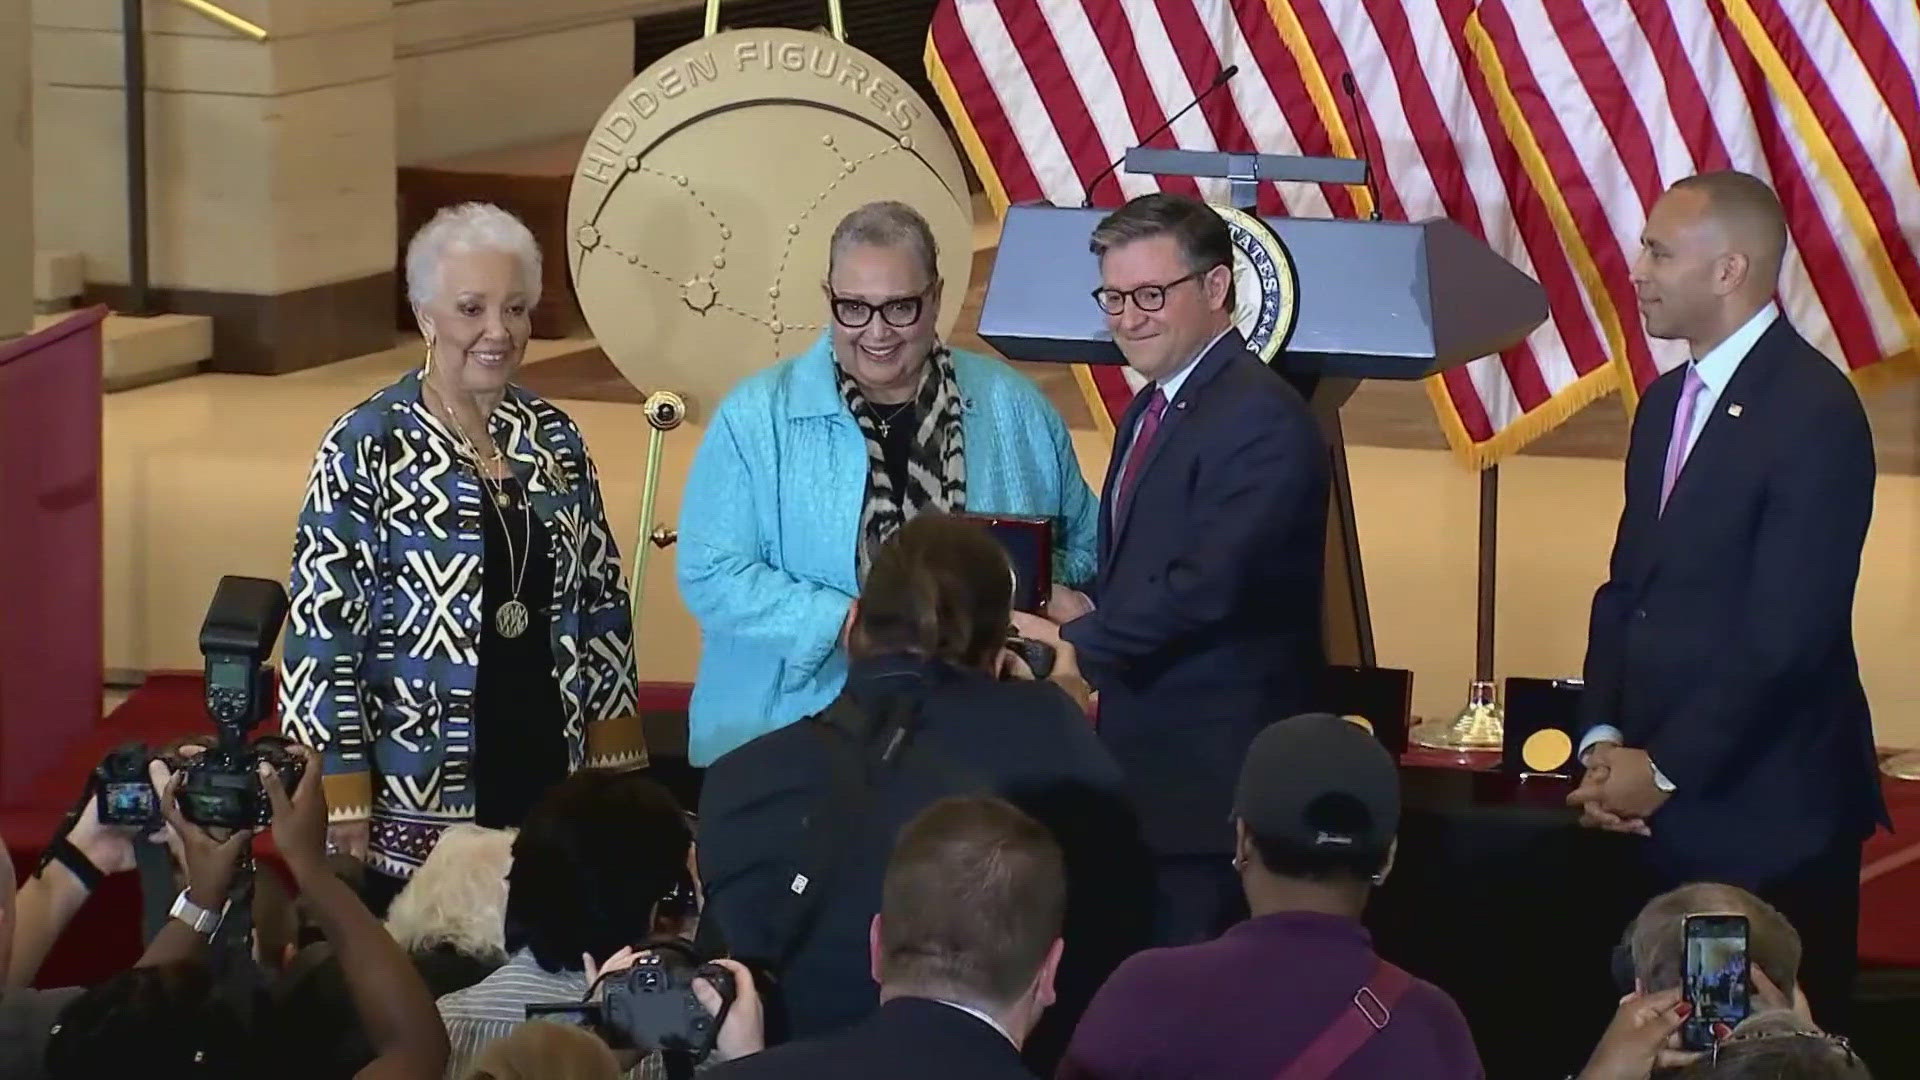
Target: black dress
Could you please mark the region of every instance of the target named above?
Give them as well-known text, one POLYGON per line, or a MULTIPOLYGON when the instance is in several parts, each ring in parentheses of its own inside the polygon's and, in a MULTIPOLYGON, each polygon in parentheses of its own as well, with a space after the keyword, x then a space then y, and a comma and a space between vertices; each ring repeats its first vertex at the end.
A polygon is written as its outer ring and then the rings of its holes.
POLYGON ((915 433, 919 425, 916 406, 909 406, 891 417, 879 435, 884 467, 891 481, 894 493, 900 501, 904 513, 906 506, 906 492, 909 461, 915 433))
POLYGON ((526 504, 526 491, 517 478, 509 478, 499 489, 509 494, 511 505, 503 508, 492 502, 492 490, 485 490, 483 593, 478 669, 475 695, 471 782, 475 796, 476 824, 489 828, 518 827, 541 794, 568 775, 569 760, 561 698, 552 650, 551 626, 554 568, 548 530, 526 504), (529 612, 525 631, 509 638, 498 629, 496 612, 515 595, 529 612), (515 581, 516 564, 525 562, 522 580, 515 581))

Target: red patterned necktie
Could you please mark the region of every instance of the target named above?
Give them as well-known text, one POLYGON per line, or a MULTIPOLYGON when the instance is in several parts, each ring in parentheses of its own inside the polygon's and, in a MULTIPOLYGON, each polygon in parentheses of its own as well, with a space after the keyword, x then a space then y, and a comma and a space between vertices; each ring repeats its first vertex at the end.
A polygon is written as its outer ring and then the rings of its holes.
POLYGON ((1114 504, 1117 513, 1130 497, 1139 474, 1144 465, 1168 404, 1168 400, 1162 390, 1156 386, 1140 420, 1139 427, 1128 453, 1120 484, 1120 496, 1114 504))

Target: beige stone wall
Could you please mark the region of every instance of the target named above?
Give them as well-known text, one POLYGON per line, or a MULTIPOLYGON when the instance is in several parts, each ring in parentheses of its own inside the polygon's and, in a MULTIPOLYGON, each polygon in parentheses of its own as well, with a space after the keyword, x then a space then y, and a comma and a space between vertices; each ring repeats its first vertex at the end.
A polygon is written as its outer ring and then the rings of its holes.
POLYGON ((633 51, 632 19, 646 13, 700 7, 699 0, 394 0, 398 161, 411 164, 588 131, 617 91, 630 79, 633 51))
POLYGON ((27 332, 32 321, 34 262, 32 183, 31 71, 29 47, 30 0, 0 0, 0 341, 27 332))
MULTIPOLYGON (((224 6, 268 30, 267 41, 254 41, 165 0, 149 0, 146 7, 150 273, 157 287, 274 295, 391 270, 394 226, 393 0, 225 0, 224 6)), ((33 0, 36 110, 35 205, 40 247, 84 253, 92 281, 123 284, 128 278, 121 25, 119 0, 33 0)))

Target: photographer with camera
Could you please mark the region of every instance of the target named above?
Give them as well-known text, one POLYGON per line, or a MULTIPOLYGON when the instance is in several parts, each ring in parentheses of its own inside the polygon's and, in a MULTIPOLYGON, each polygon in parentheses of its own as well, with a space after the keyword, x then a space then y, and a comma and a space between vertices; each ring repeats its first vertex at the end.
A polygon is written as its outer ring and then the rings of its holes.
MULTIPOLYGON (((163 821, 149 768, 151 752, 137 744, 116 748, 89 776, 78 801, 44 849, 40 862, 14 892, 10 861, 0 901, 0 1035, 0 1080, 42 1076, 42 1060, 49 1031, 62 1010, 87 990, 81 986, 35 990, 30 984, 74 917, 106 878, 135 870, 141 845, 162 845, 183 854, 181 841, 163 821), (139 824, 108 822, 106 816, 127 816, 138 809, 139 824)), ((193 956, 194 942, 170 934, 147 959, 156 965, 193 956)), ((191 740, 179 740, 162 748, 162 755, 180 759, 205 749, 191 740)), ((177 871, 170 876, 185 885, 185 864, 176 856, 177 871)), ((155 858, 166 860, 166 853, 155 850, 155 858)), ((202 893, 218 886, 202 884, 202 893)))
POLYGON ((1117 765, 1096 736, 1069 687, 1079 683, 1072 645, 1060 649, 1050 681, 1023 680, 1025 664, 1006 659, 1013 588, 1006 554, 982 525, 931 512, 916 517, 876 550, 852 619, 847 686, 826 712, 766 734, 723 756, 707 772, 702 791, 699 860, 707 898, 703 932, 717 931, 732 955, 758 962, 776 973, 780 993, 767 1002, 770 1042, 826 1034, 856 1023, 877 1008, 877 992, 864 958, 869 923, 881 906, 883 872, 895 838, 906 821, 944 796, 998 794, 1049 827, 1064 851, 1070 890, 1058 1002, 1028 1045, 1028 1061, 1047 1073, 1084 1005, 1116 964, 1145 943, 1151 918, 1148 864, 1117 765))
POLYGON ((507 963, 473 986, 441 998, 437 1005, 453 1047, 447 1078, 463 1080, 487 1045, 511 1034, 534 1014, 601 1014, 600 1028, 614 1048, 648 1052, 684 1042, 721 1060, 758 1049, 758 1000, 745 969, 721 960, 722 975, 691 960, 687 943, 655 940, 661 905, 685 874, 692 836, 687 819, 665 788, 638 773, 586 768, 555 785, 532 808, 514 841, 505 916, 507 963), (703 993, 695 974, 705 981, 731 984, 732 1000, 703 993))
MULTIPOLYGON (((12 859, 0 856, 0 973, 7 977, 0 985, 0 1080, 26 1080, 40 1075, 40 1063, 48 1031, 61 1010, 83 991, 78 987, 38 990, 27 987, 44 956, 86 896, 86 888, 65 871, 44 867, 15 894, 12 859)), ((6 850, 4 838, 0 836, 0 853, 6 850)), ((73 839, 63 831, 63 839, 73 839)))
MULTIPOLYGON (((301 1018, 276 1015, 264 993, 237 993, 219 984, 204 964, 208 943, 223 922, 251 833, 240 829, 220 837, 184 812, 182 798, 190 775, 156 759, 149 768, 164 819, 179 839, 187 881, 168 923, 153 940, 135 968, 85 992, 63 1011, 46 1048, 46 1076, 59 1080, 115 1075, 136 1059, 152 1074, 252 1078, 269 1069, 282 1076, 289 1071, 285 1048, 297 1044, 301 1018)), ((304 747, 290 752, 300 765, 301 783, 290 798, 273 765, 257 764, 257 797, 267 802, 274 841, 310 913, 340 957, 359 1018, 378 1057, 357 1075, 364 1078, 434 1076, 447 1056, 447 1041, 424 985, 405 954, 349 888, 330 871, 325 856, 326 809, 316 757, 304 747)))
POLYGON ((99 796, 90 789, 81 807, 64 825, 45 851, 40 865, 19 887, 12 913, 0 935, 0 971, 5 975, 5 989, 15 990, 29 986, 62 932, 104 878, 134 869, 134 844, 140 842, 138 829, 106 825, 99 819, 99 796))

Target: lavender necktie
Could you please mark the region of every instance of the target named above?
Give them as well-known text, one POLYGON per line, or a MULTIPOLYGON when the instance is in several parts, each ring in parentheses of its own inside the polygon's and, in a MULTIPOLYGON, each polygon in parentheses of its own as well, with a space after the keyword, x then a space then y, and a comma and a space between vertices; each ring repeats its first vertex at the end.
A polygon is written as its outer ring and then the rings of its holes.
POLYGON ((1672 436, 1667 450, 1660 503, 1662 513, 1688 454, 1688 442, 1694 425, 1695 407, 1704 384, 1695 364, 1688 363, 1682 391, 1675 413, 1672 436))

